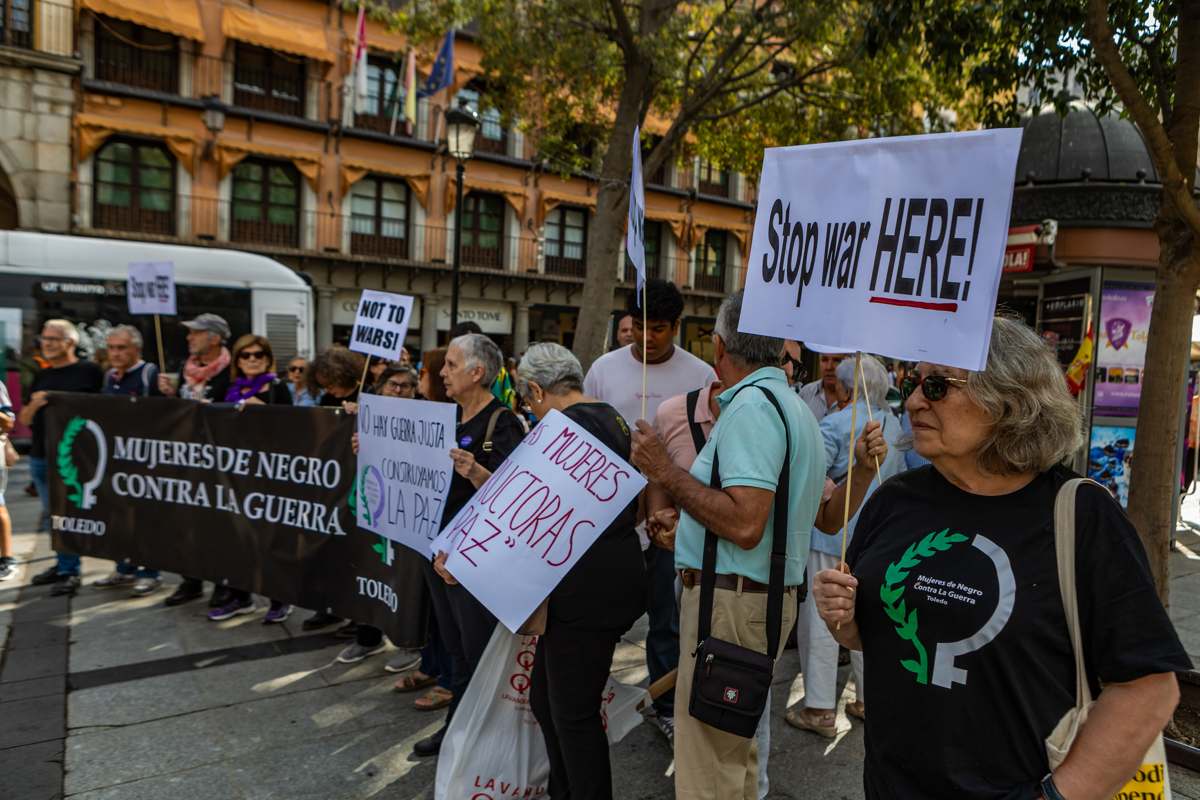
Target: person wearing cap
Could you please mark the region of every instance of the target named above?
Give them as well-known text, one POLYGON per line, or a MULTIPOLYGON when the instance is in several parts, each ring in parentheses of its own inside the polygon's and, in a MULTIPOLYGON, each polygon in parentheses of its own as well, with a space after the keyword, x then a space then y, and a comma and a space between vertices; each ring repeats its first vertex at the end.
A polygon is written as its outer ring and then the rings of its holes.
MULTIPOLYGON (((182 381, 178 382, 160 373, 157 387, 165 396, 191 400, 220 402, 224 400, 231 383, 230 370, 231 354, 224 344, 231 336, 231 329, 223 317, 210 313, 202 313, 193 319, 182 323, 187 330, 186 336, 189 356, 181 372, 182 381)), ((203 596, 203 580, 183 575, 182 583, 163 602, 168 606, 176 606, 203 596)), ((210 606, 216 608, 225 605, 229 598, 228 588, 216 585, 210 600, 210 606)))
POLYGON ((159 389, 166 396, 193 400, 222 401, 228 389, 231 355, 224 345, 231 335, 231 330, 225 319, 213 313, 202 313, 192 320, 181 323, 189 331, 186 335, 189 355, 182 371, 182 381, 178 383, 165 376, 159 376, 159 389))

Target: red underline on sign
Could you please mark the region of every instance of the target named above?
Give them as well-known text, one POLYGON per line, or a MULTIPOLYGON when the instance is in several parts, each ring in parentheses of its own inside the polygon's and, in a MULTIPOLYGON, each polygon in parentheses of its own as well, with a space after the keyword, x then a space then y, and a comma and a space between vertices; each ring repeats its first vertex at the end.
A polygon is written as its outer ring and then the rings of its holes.
POLYGON ((880 297, 871 297, 868 302, 873 303, 926 310, 955 313, 958 307, 957 303, 935 303, 912 300, 904 300, 892 298, 880 297))

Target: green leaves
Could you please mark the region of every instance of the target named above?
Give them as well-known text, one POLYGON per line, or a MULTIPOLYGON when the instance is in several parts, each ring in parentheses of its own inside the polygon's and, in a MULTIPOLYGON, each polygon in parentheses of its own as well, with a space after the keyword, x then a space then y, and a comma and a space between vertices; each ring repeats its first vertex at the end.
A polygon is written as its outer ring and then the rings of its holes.
POLYGON ((368 525, 374 524, 371 514, 367 493, 367 484, 366 477, 368 468, 364 468, 358 480, 358 495, 359 501, 362 505, 363 515, 368 525))
POLYGON ((904 584, 912 570, 919 566, 923 560, 948 550, 956 544, 968 541, 969 537, 960 533, 950 533, 948 528, 938 532, 931 532, 917 542, 909 545, 898 560, 889 564, 885 572, 885 580, 879 592, 885 613, 895 626, 897 635, 904 641, 912 642, 918 658, 901 660, 901 666, 915 675, 918 685, 928 684, 928 654, 918 635, 918 620, 917 609, 908 609, 902 597, 906 588, 904 584))
POLYGON ((72 452, 75 441, 79 434, 87 425, 87 419, 76 416, 67 423, 57 448, 56 455, 56 465, 58 474, 64 485, 70 491, 67 495, 67 499, 78 507, 82 505, 82 485, 79 479, 78 469, 74 463, 72 452))

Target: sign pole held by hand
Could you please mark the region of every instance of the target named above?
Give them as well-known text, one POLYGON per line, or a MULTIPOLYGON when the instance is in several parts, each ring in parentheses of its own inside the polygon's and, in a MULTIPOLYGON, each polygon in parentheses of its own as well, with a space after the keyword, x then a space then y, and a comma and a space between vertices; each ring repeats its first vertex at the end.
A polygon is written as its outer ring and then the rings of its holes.
MULTIPOLYGON (((855 458, 855 451, 854 442, 857 425, 857 406, 859 382, 859 377, 861 369, 861 350, 855 353, 856 365, 852 397, 852 412, 850 434, 850 443, 844 507, 844 522, 842 531, 841 554, 839 561, 839 569, 844 569, 848 537, 848 526, 850 515, 852 478, 855 458)), ((840 630, 841 625, 839 621, 835 629, 840 630)))
POLYGON ((371 362, 371 356, 364 356, 364 367, 358 389, 358 394, 362 395, 365 385, 365 380, 368 373, 371 362))
POLYGON ((154 314, 154 320, 160 372, 165 372, 165 360, 162 334, 161 327, 161 319, 159 314, 154 314))
POLYGON ((173 262, 136 262, 128 264, 127 293, 128 306, 130 314, 149 314, 153 315, 160 373, 165 372, 166 368, 161 323, 161 314, 172 316, 177 315, 177 302, 174 278, 173 262))
MULTIPOLYGON (((865 376, 861 360, 856 357, 856 362, 858 375, 858 379, 861 383, 865 393, 866 389, 865 376)), ((868 424, 873 423, 873 415, 870 403, 870 398, 868 394, 866 401, 866 406, 868 418, 868 424)), ((880 475, 880 464, 878 456, 874 455, 874 460, 876 468, 876 480, 880 475)))

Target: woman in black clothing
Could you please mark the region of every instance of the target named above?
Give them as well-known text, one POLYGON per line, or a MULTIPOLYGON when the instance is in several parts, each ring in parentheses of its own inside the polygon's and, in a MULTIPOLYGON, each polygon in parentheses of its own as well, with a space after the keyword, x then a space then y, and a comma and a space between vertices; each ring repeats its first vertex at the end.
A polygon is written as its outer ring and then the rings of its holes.
MULTIPOLYGON (((455 461, 456 472, 452 479, 442 518, 443 525, 452 519, 468 502, 490 473, 500 466, 524 436, 525 429, 519 418, 489 391, 503 364, 503 356, 498 346, 483 334, 471 333, 453 339, 447 349, 441 373, 448 397, 459 405, 460 411, 456 434, 457 447, 451 453, 455 461)), ((446 723, 447 727, 496 626, 496 618, 461 585, 446 583, 431 566, 426 570, 437 627, 450 657, 451 689, 453 695, 446 723)), ((439 750, 446 726, 414 746, 414 753, 420 756, 435 755, 439 750)))
MULTIPOLYGON (((600 699, 610 672, 614 652, 619 639, 645 611, 644 561, 635 528, 637 501, 630 503, 570 570, 548 598, 546 631, 538 640, 530 692, 530 705, 543 731, 551 766, 549 795, 557 800, 612 800, 612 783, 607 740, 600 713, 600 699)), ((559 344, 538 343, 528 348, 519 366, 519 392, 538 419, 557 409, 598 439, 621 458, 629 460, 631 441, 628 425, 613 407, 582 394, 583 370, 573 354, 559 344)))
MULTIPOLYGON (((265 337, 249 334, 238 339, 233 348, 231 356, 230 384, 223 402, 247 405, 259 404, 292 405, 291 394, 285 382, 279 379, 275 372, 275 361, 270 343, 265 337)), ((225 603, 209 612, 208 617, 211 621, 222 621, 239 615, 254 614, 256 607, 249 591, 231 588, 225 603)), ((290 614, 292 606, 273 600, 264 619, 265 624, 283 623, 290 614)))

